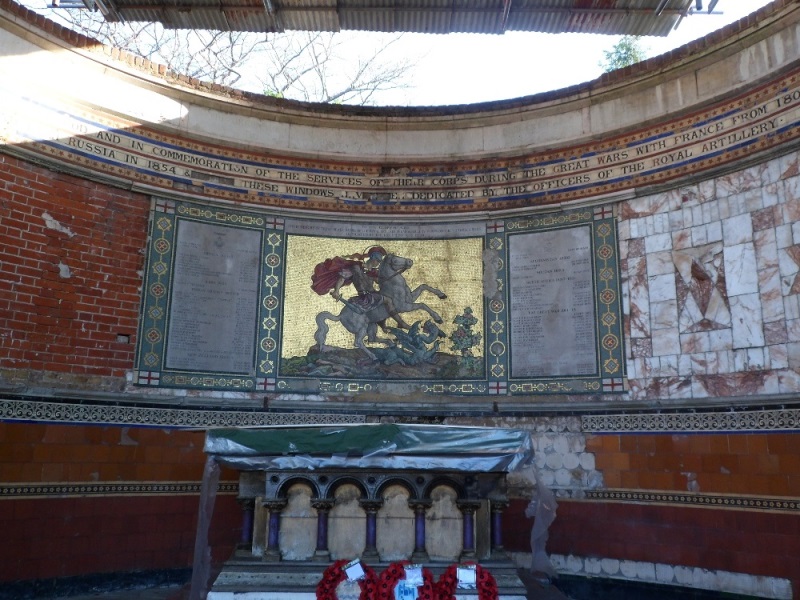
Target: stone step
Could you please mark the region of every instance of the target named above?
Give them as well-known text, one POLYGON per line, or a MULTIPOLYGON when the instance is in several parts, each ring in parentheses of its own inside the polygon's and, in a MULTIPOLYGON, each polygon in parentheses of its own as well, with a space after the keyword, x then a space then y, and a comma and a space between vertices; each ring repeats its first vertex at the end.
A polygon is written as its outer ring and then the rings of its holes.
MULTIPOLYGON (((268 563, 255 558, 235 557, 226 563, 214 583, 208 595, 208 600, 274 600, 316 600, 316 587, 329 563, 317 562, 290 562, 268 563)), ((481 566, 489 570, 496 579, 500 600, 526 600, 526 588, 518 575, 516 566, 511 561, 480 561, 481 566)), ((441 562, 431 562, 423 565, 431 570, 436 581, 451 563, 441 562)), ((476 590, 459 590, 456 595, 457 600, 474 600, 479 596, 476 590)), ((379 575, 391 564, 387 562, 367 563, 379 575)))

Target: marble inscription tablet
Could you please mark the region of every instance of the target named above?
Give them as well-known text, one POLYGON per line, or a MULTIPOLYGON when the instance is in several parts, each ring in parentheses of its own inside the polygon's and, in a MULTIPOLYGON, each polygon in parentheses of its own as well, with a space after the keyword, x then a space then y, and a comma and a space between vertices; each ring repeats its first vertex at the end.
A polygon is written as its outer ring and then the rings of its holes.
POLYGON ((548 376, 589 375, 597 372, 597 362, 591 240, 590 226, 509 235, 511 370, 512 379, 548 376))
POLYGON ((257 313, 259 298, 259 273, 262 239, 262 231, 217 225, 182 219, 178 220, 166 354, 166 365, 168 369, 254 375, 257 313))

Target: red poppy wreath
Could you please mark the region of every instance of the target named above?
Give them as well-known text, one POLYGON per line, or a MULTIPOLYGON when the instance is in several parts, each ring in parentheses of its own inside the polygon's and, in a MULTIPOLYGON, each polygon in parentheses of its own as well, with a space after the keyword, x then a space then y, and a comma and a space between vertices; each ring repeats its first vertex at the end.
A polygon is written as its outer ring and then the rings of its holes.
MULTIPOLYGON (((316 591, 316 596, 317 600, 338 600, 336 591, 338 586, 347 576, 343 567, 350 562, 346 560, 338 560, 329 566, 323 573, 322 577, 317 586, 316 591)), ((364 571, 364 578, 357 580, 361 591, 359 596, 359 600, 375 600, 376 596, 377 582, 377 577, 374 570, 370 567, 362 563, 362 567, 364 571)))
MULTIPOLYGON (((413 563, 407 560, 391 563, 381 574, 378 580, 376 600, 395 600, 395 590, 398 582, 406 578, 406 572, 405 567, 413 563)), ((437 594, 432 572, 427 568, 422 568, 423 584, 417 588, 418 596, 418 600, 437 600, 437 594)))
MULTIPOLYGON (((476 588, 478 592, 478 596, 480 600, 498 600, 498 590, 496 581, 494 577, 489 571, 478 564, 472 563, 467 563, 468 565, 475 564, 476 574, 476 588)), ((455 600, 455 593, 458 583, 458 577, 457 570, 459 566, 467 566, 454 564, 449 566, 441 576, 437 584, 438 600, 455 600)))

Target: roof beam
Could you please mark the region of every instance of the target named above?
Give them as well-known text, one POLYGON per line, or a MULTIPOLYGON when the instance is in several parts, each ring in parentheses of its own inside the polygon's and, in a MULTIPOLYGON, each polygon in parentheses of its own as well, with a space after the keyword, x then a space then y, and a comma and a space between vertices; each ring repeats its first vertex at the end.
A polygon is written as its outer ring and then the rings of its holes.
POLYGON ((504 0, 500 29, 501 33, 505 33, 509 15, 511 8, 512 0, 504 0))
MULTIPOLYGON (((527 7, 517 8, 513 12, 527 14, 550 14, 607 15, 612 14, 653 15, 653 10, 644 8, 558 8, 527 7)), ((177 10, 183 12, 190 12, 194 10, 211 10, 215 7, 198 5, 189 1, 166 4, 163 8, 177 10)), ((395 7, 395 11, 408 12, 449 13, 454 11, 448 7, 402 7, 395 7)), ((225 10, 248 11, 254 11, 261 12, 269 9, 265 6, 257 6, 249 4, 222 3, 221 8, 225 10)), ((307 12, 335 11, 337 7, 317 5, 318 6, 300 6, 282 11, 307 12)), ((337 10, 345 12, 368 12, 382 10, 378 6, 355 6, 337 10)), ((138 4, 126 3, 119 9, 124 10, 150 10, 154 9, 154 4, 138 4)), ((455 12, 486 13, 496 13, 496 8, 462 8, 455 12)), ((673 16, 685 16, 685 11, 678 9, 663 10, 662 14, 673 16)), ((509 0, 508 4, 510 15, 511 4, 509 0)), ((279 13, 276 9, 273 14, 277 16, 279 13)))
MULTIPOLYGON (((275 25, 276 30, 280 32, 284 31, 281 21, 280 16, 272 0, 262 0, 263 5, 266 10, 268 14, 272 19, 275 25)), ((238 10, 242 10, 235 7, 229 5, 225 5, 225 9, 232 8, 238 10)))

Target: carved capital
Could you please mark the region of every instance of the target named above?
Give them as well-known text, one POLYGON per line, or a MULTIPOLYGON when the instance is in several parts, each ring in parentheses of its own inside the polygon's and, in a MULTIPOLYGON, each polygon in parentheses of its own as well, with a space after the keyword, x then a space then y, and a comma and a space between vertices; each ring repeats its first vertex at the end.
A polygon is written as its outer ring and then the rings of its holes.
POLYGON ((238 497, 237 502, 244 511, 250 511, 254 510, 255 504, 255 498, 249 497, 238 497))
POLYGON ((472 515, 477 511, 480 506, 481 502, 478 500, 457 500, 456 505, 461 512, 466 515, 472 515))
POLYGON ((416 513, 423 513, 432 506, 432 500, 411 500, 411 498, 408 502, 408 506, 416 513))
POLYGON ((311 498, 311 506, 319 512, 326 512, 330 511, 333 507, 335 503, 332 499, 317 498, 311 498))
POLYGON ((288 502, 284 499, 277 499, 273 500, 263 500, 262 506, 267 509, 271 512, 275 512, 280 513, 286 506, 288 502))
POLYGON ((383 500, 360 500, 359 502, 360 506, 364 509, 367 514, 375 514, 383 505, 383 500))

